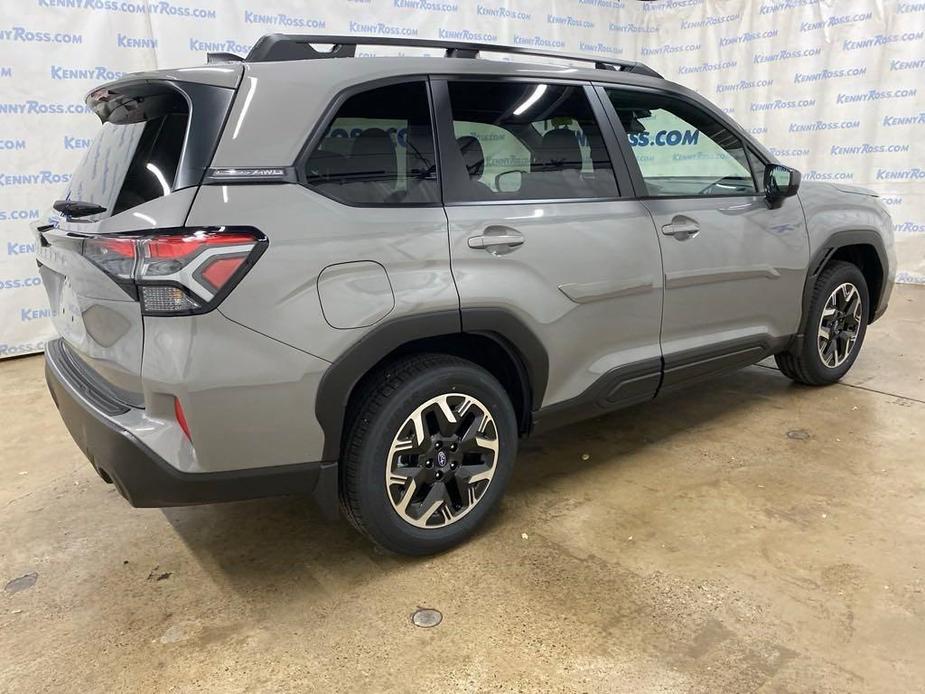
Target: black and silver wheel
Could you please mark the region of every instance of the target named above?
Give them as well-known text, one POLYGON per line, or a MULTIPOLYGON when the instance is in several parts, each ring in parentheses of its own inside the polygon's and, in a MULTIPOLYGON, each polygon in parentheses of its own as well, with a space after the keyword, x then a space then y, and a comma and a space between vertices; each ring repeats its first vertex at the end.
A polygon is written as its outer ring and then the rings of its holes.
POLYGON ((489 487, 495 474, 499 448, 496 425, 487 407, 476 398, 466 393, 449 392, 430 399, 415 409, 400 427, 392 442, 385 467, 386 483, 393 508, 403 520, 419 528, 442 527, 459 521, 475 508, 489 487))
POLYGON ((821 362, 828 368, 835 369, 841 366, 852 354, 860 334, 862 319, 862 305, 860 292, 852 282, 844 282, 834 289, 824 305, 818 326, 816 343, 821 362))
POLYGON ((425 554, 444 550, 466 538, 497 504, 510 475, 517 444, 517 428, 515 414, 505 390, 492 375, 469 361, 445 355, 414 355, 391 364, 368 383, 355 413, 343 463, 341 498, 345 514, 359 530, 386 548, 408 554, 425 554))
POLYGON ((865 335, 869 310, 868 290, 865 278, 859 268, 851 263, 835 261, 827 266, 817 280, 802 329, 804 336, 801 347, 795 352, 787 352, 776 355, 777 364, 783 373, 792 379, 808 385, 824 385, 837 381, 850 369, 859 352, 865 335))

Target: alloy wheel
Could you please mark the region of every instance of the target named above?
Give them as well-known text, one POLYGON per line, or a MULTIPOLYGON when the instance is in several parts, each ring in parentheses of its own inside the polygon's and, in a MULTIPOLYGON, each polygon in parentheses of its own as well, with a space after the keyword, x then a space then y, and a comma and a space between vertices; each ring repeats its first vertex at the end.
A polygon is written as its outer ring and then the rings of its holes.
POLYGON ((836 368, 842 365, 851 354, 857 341, 861 326, 863 308, 860 293, 853 283, 847 282, 838 286, 830 295, 824 306, 818 327, 817 340, 817 348, 823 364, 829 368, 836 368))
POLYGON ((394 509, 404 521, 421 528, 435 528, 447 526, 463 518, 483 498, 496 470, 499 452, 499 438, 495 423, 487 407, 471 395, 459 393, 448 393, 433 398, 416 408, 400 427, 393 440, 386 464, 386 483, 389 499, 394 509))

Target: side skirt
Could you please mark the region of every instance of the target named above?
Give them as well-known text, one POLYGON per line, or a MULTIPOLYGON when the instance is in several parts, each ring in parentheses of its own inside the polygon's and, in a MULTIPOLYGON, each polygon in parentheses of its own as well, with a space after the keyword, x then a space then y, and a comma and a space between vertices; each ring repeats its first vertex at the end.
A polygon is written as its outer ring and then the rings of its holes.
POLYGON ((651 400, 657 392, 661 378, 662 360, 658 357, 615 368, 607 372, 581 394, 573 398, 541 408, 533 413, 533 432, 541 432, 600 415, 635 404, 651 400))
POLYGON ((532 433, 542 433, 558 427, 598 416, 653 399, 707 379, 754 364, 771 355, 784 350, 791 342, 792 336, 780 338, 765 337, 759 340, 752 339, 721 344, 638 362, 615 368, 604 375, 581 394, 571 399, 543 407, 533 412, 532 433))

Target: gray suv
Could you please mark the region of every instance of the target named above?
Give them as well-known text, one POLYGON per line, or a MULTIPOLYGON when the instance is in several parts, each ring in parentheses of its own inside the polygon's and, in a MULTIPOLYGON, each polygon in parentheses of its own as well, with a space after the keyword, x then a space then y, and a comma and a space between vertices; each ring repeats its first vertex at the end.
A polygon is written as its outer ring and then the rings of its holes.
POLYGON ((445 57, 356 57, 357 44, 395 44, 394 39, 279 35, 263 37, 246 58, 213 54, 207 66, 132 74, 95 89, 86 98, 103 127, 46 224, 35 225, 38 262, 61 338, 46 345, 47 380, 61 416, 98 473, 135 506, 170 506, 289 494, 311 494, 329 516, 339 507, 358 530, 389 549, 414 555, 441 551, 468 537, 497 505, 512 472, 519 437, 665 395, 700 380, 774 355, 782 372, 802 384, 823 385, 838 381, 856 360, 868 325, 885 312, 895 273, 891 218, 874 193, 846 186, 805 182, 709 101, 638 63, 606 60, 586 67, 510 60, 524 49, 418 40, 400 43, 445 51, 445 57), (507 61, 478 59, 486 51, 507 51, 507 61))

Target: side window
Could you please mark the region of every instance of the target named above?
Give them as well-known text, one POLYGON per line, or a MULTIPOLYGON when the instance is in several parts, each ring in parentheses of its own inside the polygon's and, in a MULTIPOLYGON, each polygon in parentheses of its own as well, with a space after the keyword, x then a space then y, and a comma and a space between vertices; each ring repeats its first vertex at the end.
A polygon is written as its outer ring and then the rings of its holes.
POLYGON ((464 200, 525 200, 615 197, 618 193, 613 170, 597 123, 582 87, 578 86, 529 82, 486 82, 454 81, 448 83, 456 141, 465 165, 467 186, 458 193, 464 200))
POLYGON ((689 104, 669 97, 608 89, 608 94, 626 133, 650 196, 688 196, 756 193, 756 187, 742 141, 707 113, 689 104))
POLYGON ((438 202, 440 198, 434 144, 426 86, 423 80, 375 88, 350 96, 340 107, 320 142, 308 158, 305 172, 307 185, 320 193, 349 204, 387 205, 438 202))

